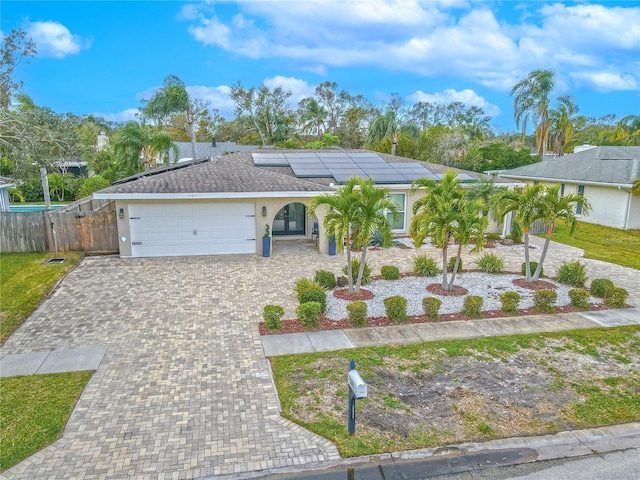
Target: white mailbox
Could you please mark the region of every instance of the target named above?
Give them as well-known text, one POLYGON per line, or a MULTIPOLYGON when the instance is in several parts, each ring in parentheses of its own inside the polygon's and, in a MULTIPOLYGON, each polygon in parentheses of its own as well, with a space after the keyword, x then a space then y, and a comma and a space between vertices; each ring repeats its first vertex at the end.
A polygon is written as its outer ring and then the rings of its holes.
POLYGON ((357 399, 361 399, 367 397, 367 385, 361 377, 357 370, 354 369, 349 371, 348 376, 348 384, 357 399))

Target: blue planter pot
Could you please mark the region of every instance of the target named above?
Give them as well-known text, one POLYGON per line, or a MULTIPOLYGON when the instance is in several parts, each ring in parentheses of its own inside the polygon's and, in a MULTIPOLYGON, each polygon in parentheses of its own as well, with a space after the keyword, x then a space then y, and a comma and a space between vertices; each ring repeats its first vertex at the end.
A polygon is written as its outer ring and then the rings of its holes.
POLYGON ((329 239, 328 248, 328 254, 331 256, 335 256, 336 254, 336 241, 335 237, 333 237, 329 239))
POLYGON ((263 237, 262 240, 262 256, 265 257, 270 257, 270 255, 271 237, 263 237))

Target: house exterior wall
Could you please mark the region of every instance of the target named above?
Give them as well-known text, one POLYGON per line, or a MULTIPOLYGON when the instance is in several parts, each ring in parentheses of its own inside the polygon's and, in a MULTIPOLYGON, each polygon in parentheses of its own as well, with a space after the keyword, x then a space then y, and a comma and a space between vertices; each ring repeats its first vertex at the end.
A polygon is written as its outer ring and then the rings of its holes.
POLYGON ((0 211, 9 212, 10 210, 10 199, 9 197, 8 188, 0 188, 0 211))

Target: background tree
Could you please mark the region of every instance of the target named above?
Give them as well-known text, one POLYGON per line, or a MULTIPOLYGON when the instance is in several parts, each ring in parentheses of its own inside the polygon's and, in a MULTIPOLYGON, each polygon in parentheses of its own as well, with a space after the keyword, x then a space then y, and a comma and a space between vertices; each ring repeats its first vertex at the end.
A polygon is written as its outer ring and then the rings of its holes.
POLYGON ((328 115, 326 110, 313 98, 302 99, 299 105, 300 117, 302 131, 310 133, 315 132, 316 137, 319 141, 322 138, 323 130, 328 115))
POLYGON ((567 150, 572 151, 575 146, 573 142, 573 124, 575 120, 575 115, 579 109, 575 104, 571 96, 567 95, 558 98, 558 107, 550 112, 550 134, 553 140, 553 150, 558 156, 562 156, 567 150))
POLYGON ((127 123, 124 127, 118 130, 113 140, 113 149, 117 159, 121 163, 122 169, 130 175, 143 170, 147 170, 155 166, 157 162, 163 160, 163 155, 166 155, 169 149, 174 149, 176 159, 178 154, 170 137, 165 131, 153 130, 149 126, 137 124, 139 123, 132 121, 127 123))
POLYGON ((23 61, 28 62, 29 57, 35 57, 37 53, 36 45, 28 36, 26 32, 18 29, 13 29, 7 34, 2 36, 0 46, 0 109, 8 109, 11 103, 11 98, 13 94, 21 89, 23 85, 22 81, 15 79, 14 74, 15 68, 23 61))

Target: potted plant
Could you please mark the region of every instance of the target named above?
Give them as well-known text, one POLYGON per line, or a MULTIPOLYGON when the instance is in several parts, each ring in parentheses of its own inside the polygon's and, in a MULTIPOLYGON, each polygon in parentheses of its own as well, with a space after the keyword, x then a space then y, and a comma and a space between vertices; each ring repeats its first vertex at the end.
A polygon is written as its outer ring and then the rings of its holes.
POLYGON ((262 256, 265 257, 269 257, 270 255, 271 243, 271 239, 270 228, 268 224, 266 224, 265 232, 262 239, 262 256))

